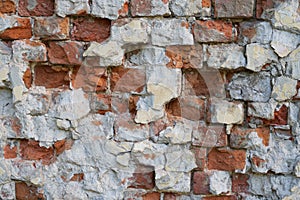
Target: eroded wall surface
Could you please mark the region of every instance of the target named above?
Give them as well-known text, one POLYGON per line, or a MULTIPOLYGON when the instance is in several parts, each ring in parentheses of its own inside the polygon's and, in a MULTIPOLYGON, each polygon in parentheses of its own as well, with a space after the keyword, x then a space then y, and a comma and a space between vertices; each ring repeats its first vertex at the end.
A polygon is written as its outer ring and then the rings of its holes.
POLYGON ((1 0, 0 6, 0 199, 29 199, 158 200, 235 200, 300 199, 300 122, 300 83, 300 4, 297 0, 112 0, 1 0))

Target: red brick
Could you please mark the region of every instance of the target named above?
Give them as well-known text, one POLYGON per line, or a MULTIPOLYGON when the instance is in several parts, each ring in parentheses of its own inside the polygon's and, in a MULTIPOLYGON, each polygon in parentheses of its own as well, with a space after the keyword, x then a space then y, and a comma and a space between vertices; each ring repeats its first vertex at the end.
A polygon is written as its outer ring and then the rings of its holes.
POLYGON ((71 37, 73 40, 86 41, 95 41, 100 43, 101 42, 107 39, 110 35, 111 21, 107 19, 89 18, 85 18, 81 17, 73 20, 73 28, 71 33, 71 37))
POLYGON ((0 39, 6 39, 10 40, 21 39, 28 39, 32 37, 32 30, 30 20, 29 18, 16 18, 16 22, 14 25, 14 27, 6 29, 0 34, 0 39))
POLYGON ((192 150, 193 154, 194 153, 196 161, 197 169, 200 170, 204 170, 206 166, 207 150, 206 148, 193 147, 192 150))
POLYGON ((231 130, 230 139, 230 146, 236 148, 245 148, 249 147, 247 146, 249 141, 248 137, 251 132, 256 132, 258 136, 259 137, 261 138, 264 145, 267 146, 269 145, 270 133, 270 129, 267 127, 262 127, 254 129, 249 129, 236 126, 231 130))
POLYGON ((84 174, 82 173, 77 173, 79 174, 75 174, 71 177, 70 181, 73 181, 80 182, 84 180, 84 174))
POLYGON ((244 169, 246 162, 246 151, 244 150, 235 150, 224 148, 214 148, 209 152, 208 157, 208 169, 212 169, 228 171, 240 170, 244 169))
POLYGON ((174 68, 185 68, 183 69, 190 68, 202 68, 203 64, 203 50, 202 45, 196 45, 191 46, 187 45, 179 46, 168 46, 166 49, 166 56, 170 57, 170 61, 167 65, 167 67, 174 68))
POLYGON ((126 1, 123 6, 118 12, 118 13, 120 17, 124 17, 128 16, 129 10, 129 2, 126 1))
POLYGON ((165 193, 164 195, 164 199, 162 200, 176 200, 178 196, 179 197, 181 196, 179 194, 169 193, 165 193))
POLYGON ((256 3, 256 17, 259 18, 261 17, 262 13, 266 10, 274 7, 274 0, 257 0, 256 3))
POLYGON ((43 164, 49 164, 53 161, 54 155, 54 149, 51 147, 48 148, 44 147, 40 147, 38 141, 25 140, 21 140, 20 145, 20 153, 22 158, 26 160, 41 160, 43 164))
POLYGON ((230 195, 228 196, 211 196, 203 197, 202 200, 237 200, 236 196, 230 195))
POLYGON ((192 182, 193 180, 193 185, 192 183, 193 189, 193 193, 196 194, 210 194, 209 189, 209 175, 207 173, 199 171, 195 171, 197 172, 194 172, 192 182))
POLYGON ((16 199, 19 200, 38 200, 45 199, 41 193, 38 193, 38 188, 35 186, 30 186, 28 185, 24 182, 16 182, 15 185, 16 199))
POLYGON ((187 95, 208 96, 226 97, 225 96, 225 82, 223 79, 223 74, 217 70, 215 71, 206 71, 193 69, 189 69, 184 71, 184 94, 187 95))
POLYGON ((29 67, 24 73, 23 77, 23 81, 26 87, 26 88, 30 88, 32 84, 32 75, 31 70, 29 67))
POLYGON ((281 109, 276 109, 274 113, 274 118, 273 120, 269 120, 263 119, 263 123, 266 125, 287 125, 288 115, 288 107, 285 105, 283 105, 279 108, 281 109))
POLYGON ((233 174, 232 177, 232 192, 240 194, 241 193, 247 193, 248 191, 249 185, 247 181, 248 181, 249 177, 249 175, 245 174, 233 174))
POLYGON ((114 67, 112 70, 110 82, 111 83, 111 87, 110 87, 112 92, 127 92, 129 93, 133 91, 137 92, 141 92, 145 86, 146 84, 146 75, 145 70, 141 69, 125 68, 121 66, 122 67, 114 67))
POLYGON ((197 146, 206 147, 220 147, 227 146, 227 136, 225 126, 221 125, 208 125, 210 126, 200 124, 198 127, 198 131, 193 135, 193 145, 197 146))
POLYGON ((34 80, 34 84, 37 86, 43 86, 47 88, 68 88, 70 83, 69 73, 69 69, 68 68, 58 67, 52 67, 48 65, 36 65, 34 69, 35 76, 34 80))
POLYGON ((108 78, 107 73, 107 69, 103 68, 86 66, 87 65, 83 64, 79 67, 75 67, 73 70, 71 78, 72 80, 72 84, 74 88, 81 88, 85 91, 96 92, 104 92, 106 91, 108 87, 107 80, 108 78))
POLYGON ((236 40, 236 35, 233 34, 233 26, 231 22, 229 22, 221 20, 209 20, 203 21, 197 20, 199 21, 196 21, 193 27, 193 31, 195 38, 196 42, 232 42, 236 40))
POLYGON ((53 146, 54 146, 55 152, 56 150, 56 155, 60 155, 62 153, 66 150, 72 149, 71 148, 72 146, 74 141, 71 139, 63 139, 65 140, 56 141, 53 146))
POLYGON ((83 50, 83 46, 81 43, 77 42, 49 42, 49 44, 48 49, 47 47, 48 53, 49 61, 54 64, 77 65, 81 65, 82 61, 83 50))
POLYGON ((265 160, 260 158, 257 156, 253 155, 251 159, 251 163, 257 167, 262 167, 263 165, 266 161, 265 160))
POLYGON ((160 200, 160 193, 156 192, 150 192, 152 193, 148 193, 142 196, 142 199, 145 200, 160 200))
POLYGON ((132 183, 129 187, 130 188, 149 189, 153 189, 155 187, 154 178, 155 180, 155 176, 154 169, 152 172, 152 169, 148 168, 140 167, 135 171, 137 172, 133 173, 133 177, 129 180, 133 182, 132 183))
POLYGON ((187 96, 189 97, 184 97, 175 99, 170 102, 166 105, 166 110, 168 114, 175 116, 182 117, 186 119, 197 121, 198 120, 202 120, 204 119, 205 111, 205 100, 202 99, 196 96, 187 96))
POLYGON ((0 13, 15 13, 16 11, 16 6, 14 1, 12 0, 4 0, 0 1, 0 13))
POLYGON ((19 0, 18 13, 21 16, 50 16, 54 14, 54 0, 35 0, 33 4, 32 0, 19 0), (34 6, 31 5, 34 4, 34 6))
POLYGON ((7 159, 12 159, 17 157, 17 146, 10 147, 12 146, 8 144, 4 147, 3 151, 4 149, 4 158, 7 159))
POLYGON ((35 37, 38 38, 45 40, 61 40, 68 39, 69 37, 69 18, 63 18, 52 16, 54 17, 36 17, 34 23, 34 27, 33 32, 35 37))
POLYGON ((210 8, 211 6, 211 0, 202 0, 202 7, 205 8, 210 8))

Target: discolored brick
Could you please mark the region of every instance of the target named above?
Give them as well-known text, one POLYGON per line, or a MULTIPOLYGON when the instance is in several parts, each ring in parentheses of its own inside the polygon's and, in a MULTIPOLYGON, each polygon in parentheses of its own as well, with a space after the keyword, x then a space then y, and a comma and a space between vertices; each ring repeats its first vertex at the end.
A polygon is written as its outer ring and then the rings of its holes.
POLYGON ((210 194, 209 189, 209 175, 205 172, 199 171, 195 171, 193 175, 193 193, 196 194, 210 194))
POLYGON ((31 185, 27 185, 27 183, 25 182, 16 182, 15 185, 16 199, 21 200, 41 200, 45 199, 42 193, 38 193, 38 188, 35 186, 31 185))
POLYGON ((28 0, 19 0, 18 9, 18 14, 21 16, 50 16, 54 14, 54 5, 55 1, 53 0, 34 0, 36 1, 28 0))
MULTIPOLYGON (((0 39, 14 40, 17 39, 30 39, 32 36, 32 30, 30 20, 29 18, 15 18, 15 22, 12 27, 6 29, 2 32, 0 34, 0 39)), ((1 15, 0 17, 1 19, 1 15)))
POLYGON ((3 0, 1 1, 0 2, 0 13, 15 13, 16 11, 16 4, 14 0, 3 0))
POLYGON ((39 38, 43 40, 63 40, 69 38, 69 18, 61 18, 54 16, 50 17, 36 17, 34 21, 34 26, 33 33, 36 38, 39 38))
POLYGON ((255 5, 255 0, 214 0, 215 10, 215 16, 219 18, 223 18, 227 17, 228 18, 248 18, 253 16, 253 13, 255 5))

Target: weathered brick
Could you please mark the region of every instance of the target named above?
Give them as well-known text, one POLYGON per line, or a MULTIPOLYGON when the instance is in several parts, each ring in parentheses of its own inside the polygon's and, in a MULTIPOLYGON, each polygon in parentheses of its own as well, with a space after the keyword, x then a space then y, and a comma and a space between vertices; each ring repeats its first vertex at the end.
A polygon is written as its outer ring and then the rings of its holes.
POLYGON ((72 80, 72 86, 75 88, 81 88, 85 91, 98 92, 102 92, 106 91, 108 87, 107 80, 108 76, 107 74, 107 70, 104 68, 94 67, 90 67, 84 64, 82 65, 74 68, 72 74, 71 78, 72 80))
POLYGON ((206 71, 194 69, 190 69, 185 71, 184 72, 184 88, 183 93, 186 95, 207 96, 225 97, 225 81, 223 77, 221 72, 217 71, 206 71))
POLYGON ((47 50, 48 50, 48 54, 49 60, 52 64, 56 64, 73 65, 81 65, 83 58, 82 56, 84 51, 82 43, 70 41, 71 42, 49 42, 47 50))
POLYGON ((142 200, 160 200, 160 193, 156 192, 150 192, 152 193, 148 193, 144 195, 142 195, 142 200))
POLYGON ((274 7, 274 0, 257 0, 256 3, 256 17, 259 18, 261 17, 264 11, 270 9, 274 7))
POLYGON ((43 86, 47 88, 68 88, 70 83, 69 73, 69 69, 67 68, 59 67, 61 66, 55 67, 47 65, 36 65, 34 69, 35 76, 34 80, 34 84, 37 86, 43 86))
POLYGON ((244 150, 235 150, 224 148, 214 148, 209 152, 208 157, 208 169, 212 169, 228 171, 240 170, 244 169, 246 162, 246 151, 244 150))
POLYGON ((80 182, 84 180, 84 173, 77 173, 79 174, 75 174, 71 177, 70 181, 73 181, 80 182))
POLYGON ((172 193, 164 193, 164 197, 163 200, 175 200, 179 199, 181 195, 180 194, 172 193))
POLYGON ((193 173, 193 180, 192 178, 193 184, 193 193, 196 194, 210 194, 209 189, 209 175, 205 172, 199 171, 197 171, 193 173))
POLYGON ((24 73, 23 77, 23 81, 26 87, 26 88, 30 88, 32 84, 32 80, 33 82, 32 77, 33 79, 32 75, 31 70, 29 67, 24 73))
POLYGON ((9 144, 8 144, 4 147, 3 152, 4 150, 4 158, 7 159, 12 159, 17 157, 17 146, 12 146, 9 144))
POLYGON ((72 139, 63 139, 65 140, 56 141, 53 146, 54 146, 55 152, 56 150, 56 155, 60 155, 62 153, 66 150, 72 149, 71 148, 74 142, 72 139))
POLYGON ((249 185, 247 181, 248 181, 249 177, 249 175, 245 174, 233 174, 232 177, 232 192, 239 194, 242 193, 247 193, 248 191, 249 185))
POLYGON ((196 96, 189 96, 187 97, 177 98, 166 104, 166 112, 173 116, 182 117, 186 119, 197 121, 198 120, 203 120, 204 118, 205 112, 206 110, 205 105, 205 101, 202 99, 196 96))
POLYGON ((40 146, 38 141, 25 140, 21 140, 20 143, 20 152, 21 158, 25 159, 26 160, 38 160, 42 161, 43 164, 49 164, 53 161, 54 157, 54 149, 51 147, 48 148, 40 146))
POLYGON ((195 39, 198 42, 232 42, 236 40, 236 30, 235 32, 231 22, 229 22, 221 20, 211 20, 203 21, 197 20, 193 26, 193 31, 195 39))
POLYGON ((202 198, 202 200, 237 200, 237 197, 233 195, 224 196, 222 195, 220 196, 207 196, 202 198))
POLYGON ((144 1, 138 0, 132 0, 130 6, 131 4, 131 10, 132 16, 157 16, 162 15, 160 16, 170 15, 171 13, 169 10, 169 1, 167 0, 142 0, 144 1))
MULTIPOLYGON (((9 17, 8 16, 4 17, 4 21, 6 17, 7 18, 11 18, 12 19, 14 23, 3 31, 0 31, 0 39, 6 39, 10 40, 21 39, 28 39, 32 37, 32 30, 30 20, 29 18, 19 18, 17 17, 13 19, 9 15, 9 17)), ((0 16, 1 19, 3 17, 1 16, 0 16)))
POLYGON ((227 136, 226 132, 225 127, 224 125, 210 125, 208 126, 200 124, 198 127, 198 131, 194 132, 193 135, 193 145, 197 146, 206 147, 220 147, 227 146, 227 136))
POLYGON ((174 68, 202 68, 203 66, 203 50, 202 45, 196 44, 198 45, 188 46, 185 45, 181 46, 168 46, 166 49, 166 56, 170 58, 170 62, 167 65, 167 67, 174 68))
POLYGON ((16 182, 15 185, 16 199, 25 200, 29 199, 31 200, 35 200, 44 199, 43 194, 39 193, 37 187, 32 185, 27 185, 27 183, 23 182, 16 182))
POLYGON ((112 69, 111 80, 110 78, 111 86, 111 91, 116 92, 142 92, 146 84, 146 71, 142 69, 138 69, 119 67, 115 67, 112 69))
POLYGON ((54 0, 37 0, 33 1, 29 0, 19 0, 18 10, 18 14, 21 16, 50 16, 54 14, 54 0))
POLYGON ((35 37, 45 40, 61 40, 69 38, 69 18, 61 18, 53 16, 54 17, 39 17, 35 18, 34 23, 34 28, 33 32, 35 37))
POLYGON ((73 20, 73 28, 71 32, 71 37, 73 40, 86 41, 95 41, 100 43, 109 38, 110 34, 111 21, 107 19, 89 18, 85 18, 81 17, 73 20))
POLYGON ((192 151, 194 153, 196 161, 197 166, 197 170, 204 170, 206 167, 207 149, 202 147, 197 147, 193 146, 192 151))
POLYGON ((223 17, 232 18, 248 18, 253 16, 253 13, 255 5, 255 0, 214 0, 215 10, 215 16, 219 18, 225 18, 223 17))
POLYGON ((92 94, 90 98, 91 110, 100 114, 105 114, 107 112, 111 112, 112 110, 112 99, 116 99, 110 95, 104 94, 94 94, 96 93, 92 94))
POLYGON ((16 11, 16 5, 14 0, 3 0, 1 1, 0 2, 0 13, 15 13, 16 11))
POLYGON ((133 177, 129 179, 133 182, 129 187, 129 188, 133 188, 148 189, 153 189, 155 185, 154 180, 155 176, 154 171, 151 171, 149 172, 150 169, 148 168, 144 168, 142 167, 138 169, 137 172, 133 173, 133 177))

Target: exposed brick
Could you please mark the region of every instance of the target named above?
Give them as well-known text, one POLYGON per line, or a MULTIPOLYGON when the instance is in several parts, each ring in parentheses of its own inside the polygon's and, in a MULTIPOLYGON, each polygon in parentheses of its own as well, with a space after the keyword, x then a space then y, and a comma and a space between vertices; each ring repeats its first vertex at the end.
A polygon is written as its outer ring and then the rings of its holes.
POLYGON ((205 8, 210 8, 211 6, 211 0, 202 0, 202 7, 205 8))
POLYGON ((107 19, 89 18, 85 18, 82 17, 74 19, 73 24, 73 28, 71 32, 71 37, 73 40, 86 41, 95 41, 100 43, 101 42, 107 39, 110 35, 111 21, 107 19))
POLYGON ((193 31, 195 38, 196 42, 231 42, 235 41, 237 37, 234 34, 233 30, 233 26, 231 22, 229 22, 221 20, 209 20, 203 21, 197 20, 194 25, 193 27, 193 31))
POLYGON ((79 174, 75 174, 71 177, 70 181, 73 181, 80 182, 84 180, 84 173, 77 173, 79 174))
POLYGON ((8 144, 4 147, 3 151, 4 149, 4 158, 7 159, 12 159, 17 157, 17 146, 10 147, 12 146, 9 144, 8 144))
POLYGON ((145 70, 141 69, 136 69, 130 68, 132 69, 121 67, 115 67, 112 69, 111 80, 110 78, 111 87, 110 87, 112 92, 130 92, 134 91, 137 92, 141 92, 145 86, 146 82, 146 75, 145 70))
POLYGON ((16 11, 16 5, 14 1, 12 0, 4 0, 0 1, 0 13, 15 13, 16 11))
POLYGON ((255 0, 214 0, 215 10, 215 17, 219 17, 221 18, 225 17, 232 18, 248 18, 253 16, 253 13, 255 5, 255 0))
POLYGON ((195 173, 194 171, 192 182, 193 180, 193 193, 196 194, 210 194, 209 189, 209 175, 205 172, 200 171, 196 171, 195 173))
POLYGON ((288 107, 286 105, 282 105, 280 108, 275 110, 274 113, 274 118, 273 120, 269 120, 263 119, 263 121, 265 125, 287 125, 288 115, 288 107))
POLYGON ((246 151, 244 150, 235 150, 224 148, 214 148, 209 152, 208 157, 208 169, 212 169, 228 171, 240 170, 244 169, 246 162, 246 151))
POLYGON ((203 66, 203 50, 202 45, 197 44, 192 46, 188 45, 178 46, 168 46, 166 49, 166 56, 170 57, 170 61, 167 65, 167 67, 174 68, 202 68, 203 66))
POLYGON ((49 61, 54 64, 77 65, 80 65, 82 62, 83 49, 83 45, 78 42, 74 42, 70 41, 72 42, 49 42, 48 49, 47 47, 48 53, 49 61))
POLYGON ((256 132, 259 138, 260 137, 262 139, 262 143, 266 146, 270 145, 269 144, 270 135, 270 131, 269 127, 262 127, 254 129, 241 128, 241 127, 236 126, 231 130, 230 139, 230 146, 236 148, 247 148, 248 146, 248 142, 250 142, 248 138, 249 138, 249 134, 252 132, 256 132))
POLYGON ((53 161, 54 157, 54 149, 51 147, 48 148, 39 146, 39 142, 38 141, 26 140, 21 140, 20 145, 20 153, 22 158, 26 160, 41 160, 43 164, 49 164, 53 161))
POLYGON ((208 147, 223 147, 227 145, 227 137, 226 130, 224 125, 210 125, 208 126, 200 124, 198 127, 198 131, 193 134, 193 145, 197 146, 208 147))
POLYGON ((118 13, 120 17, 124 17, 128 16, 129 10, 129 2, 126 1, 123 6, 118 12, 118 13))
POLYGON ((196 161, 198 171, 199 170, 204 170, 206 166, 207 150, 206 148, 197 147, 193 147, 192 150, 193 154, 194 153, 196 161))
POLYGON ((130 188, 149 189, 153 189, 155 185, 154 180, 155 177, 154 170, 152 171, 148 171, 152 169, 148 168, 139 167, 136 171, 137 172, 133 173, 133 177, 129 179, 133 182, 132 183, 129 187, 130 188))
POLYGON ((56 151, 56 155, 60 155, 62 153, 66 150, 72 149, 71 148, 72 146, 74 141, 71 139, 63 139, 65 140, 56 141, 54 144, 54 148, 56 151))
POLYGON ((34 0, 36 1, 28 0, 19 0, 18 12, 20 16, 50 16, 54 14, 54 0, 34 0))
POLYGON ((191 120, 195 120, 195 121, 204 119, 205 111, 205 100, 195 96, 187 96, 189 97, 177 98, 175 99, 170 102, 166 105, 166 111, 171 115, 172 115, 185 118, 191 120))
POLYGON ((236 196, 232 195, 228 195, 230 196, 211 196, 203 197, 202 200, 237 200, 236 196))
POLYGON ((251 163, 257 167, 262 167, 263 165, 266 161, 265 160, 258 157, 254 155, 253 157, 252 155, 251 162, 251 163))
POLYGON ((24 182, 16 182, 15 185, 16 199, 19 200, 40 200, 45 199, 41 193, 38 193, 38 188, 35 186, 31 186, 24 182))
POLYGON ((223 79, 223 75, 221 72, 217 71, 205 71, 193 69, 189 69, 185 71, 184 72, 184 91, 183 91, 185 95, 209 96, 224 97, 225 95, 225 85, 224 87, 225 82, 223 79))
POLYGON ((142 0, 144 1, 137 0, 133 0, 131 3, 131 12, 133 16, 138 16, 142 14, 143 15, 147 15, 151 14, 151 0, 142 0))
POLYGON ((107 70, 104 68, 94 67, 90 67, 83 64, 79 67, 75 67, 73 70, 71 78, 72 78, 72 86, 75 88, 81 88, 85 91, 98 92, 102 92, 106 91, 108 86, 107 81, 108 76, 107 75, 107 70))
POLYGON ((176 200, 178 199, 176 198, 181 196, 179 194, 171 193, 165 193, 164 195, 164 199, 162 200, 176 200))
POLYGON ((249 177, 249 175, 245 174, 233 174, 232 177, 232 192, 240 194, 241 193, 247 193, 248 191, 249 185, 247 181, 248 181, 249 177))
POLYGON ((260 18, 264 11, 266 10, 274 7, 274 0, 257 0, 256 3, 256 17, 259 18, 260 18))
POLYGON ((0 33, 0 39, 14 40, 17 39, 28 39, 32 37, 32 30, 30 20, 29 18, 16 18, 16 22, 13 27, 5 29, 4 31, 0 33))
POLYGON ((30 88, 32 84, 32 75, 31 70, 29 67, 24 73, 23 77, 23 81, 26 87, 26 88, 30 88))
POLYGON ((53 16, 54 17, 39 17, 35 18, 34 24, 34 28, 33 32, 35 37, 45 40, 61 40, 69 38, 69 18, 61 18, 53 16))
POLYGON ((35 76, 34 80, 34 84, 37 86, 43 86, 47 88, 60 88, 58 87, 64 88, 68 88, 70 83, 69 73, 69 69, 68 68, 58 67, 54 67, 47 65, 36 65, 34 69, 35 76))
POLYGON ((145 200, 160 200, 160 193, 156 192, 150 192, 152 193, 148 193, 142 196, 142 199, 145 200))

